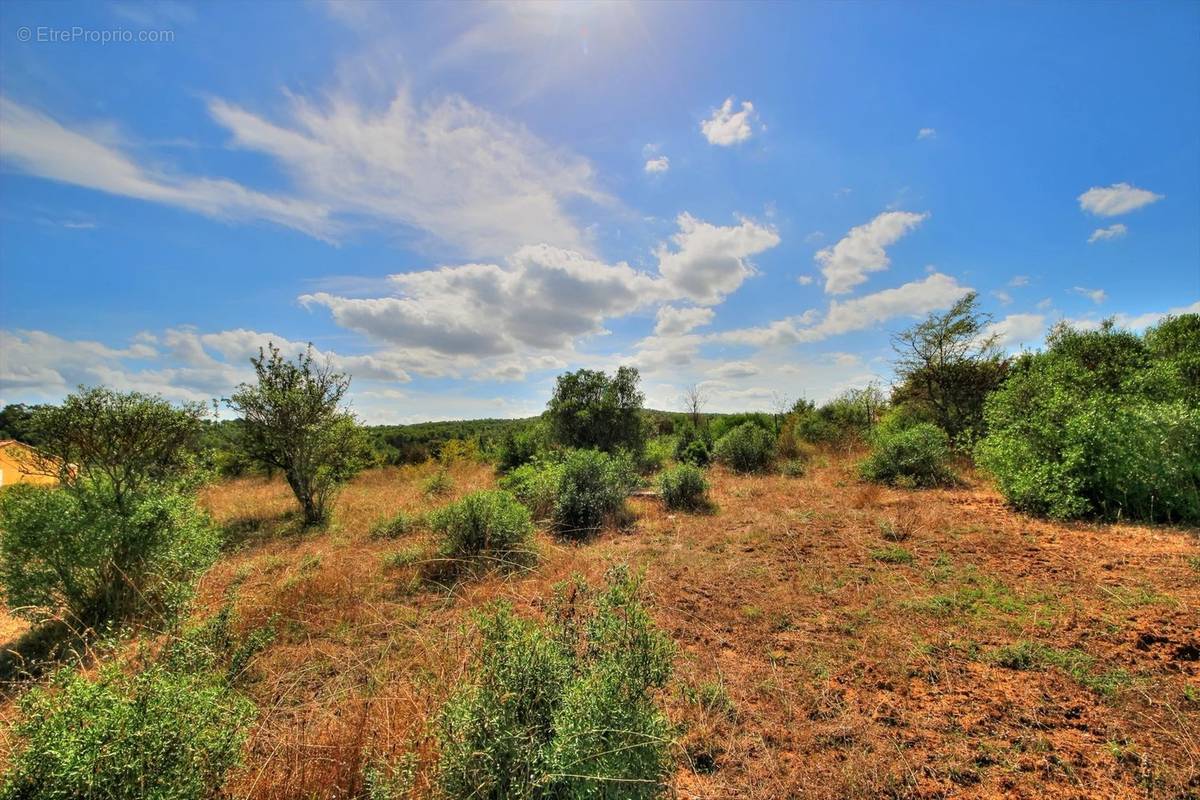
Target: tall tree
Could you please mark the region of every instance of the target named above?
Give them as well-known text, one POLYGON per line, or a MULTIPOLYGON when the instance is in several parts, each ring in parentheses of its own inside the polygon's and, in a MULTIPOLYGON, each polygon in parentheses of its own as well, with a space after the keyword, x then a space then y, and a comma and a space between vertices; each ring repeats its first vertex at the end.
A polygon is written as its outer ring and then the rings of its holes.
POLYGON ((953 438, 965 433, 978 433, 983 423, 983 405, 987 394, 999 386, 1007 373, 1008 363, 997 346, 997 335, 987 332, 992 318, 978 309, 978 295, 970 291, 943 314, 932 314, 925 320, 893 337, 892 344, 898 356, 895 368, 900 383, 893 389, 893 403, 914 403, 927 408, 939 426, 953 438))
POLYGON ((366 439, 354 416, 340 406, 351 384, 348 377, 334 371, 330 363, 314 364, 311 345, 293 361, 284 358, 277 347, 270 342, 267 349, 251 360, 256 372, 257 383, 240 385, 235 393, 224 402, 244 420, 241 445, 248 456, 267 466, 281 469, 301 508, 306 526, 319 525, 327 521, 331 510, 331 502, 338 489, 367 464, 366 439))
POLYGON ((690 417, 693 426, 698 429, 700 425, 703 408, 708 404, 708 397, 699 384, 690 384, 681 395, 681 402, 685 411, 690 417))
POLYGON ((558 376, 553 396, 548 404, 547 416, 554 439, 565 446, 579 448, 592 448, 608 452, 623 448, 638 451, 644 446, 645 434, 641 414, 645 396, 638 389, 640 375, 636 368, 620 367, 612 378, 602 371, 583 369, 558 376))

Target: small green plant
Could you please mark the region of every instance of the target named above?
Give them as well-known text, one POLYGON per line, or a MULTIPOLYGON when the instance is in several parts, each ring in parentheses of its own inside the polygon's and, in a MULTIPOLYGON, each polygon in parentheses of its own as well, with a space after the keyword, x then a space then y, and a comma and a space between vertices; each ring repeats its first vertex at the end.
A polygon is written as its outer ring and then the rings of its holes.
POLYGON ((370 532, 371 539, 395 539, 415 531, 420 525, 421 521, 419 517, 405 512, 400 512, 395 515, 381 520, 373 526, 370 532))
POLYGON ((761 472, 769 466, 774 454, 774 440, 772 434, 761 426, 750 421, 739 425, 728 432, 715 445, 715 457, 731 469, 741 473, 761 472))
POLYGON ((429 497, 442 497, 448 495, 453 489, 453 481, 446 469, 443 468, 430 475, 424 482, 422 486, 423 493, 429 497))
POLYGON ((675 460, 681 463, 689 463, 699 467, 707 466, 712 456, 713 445, 709 434, 706 429, 701 429, 689 421, 682 426, 677 435, 674 452, 675 460))
POLYGON ((941 429, 929 423, 924 423, 894 432, 885 430, 873 437, 873 452, 859 467, 860 474, 866 480, 899 486, 906 484, 916 487, 928 487, 951 484, 956 480, 948 465, 950 454, 949 439, 941 429))
POLYGON ((370 758, 363 770, 363 781, 366 800, 401 800, 408 797, 417 777, 417 760, 414 752, 408 752, 398 759, 390 762, 380 757, 370 758))
POLYGON ((904 548, 894 546, 885 548, 873 549, 871 552, 871 556, 874 560, 889 564, 910 565, 914 562, 914 557, 912 553, 904 548))
POLYGON ((476 618, 480 642, 469 680, 449 700, 438 718, 437 734, 441 756, 437 783, 444 797, 485 800, 533 800, 543 798, 649 799, 661 796, 671 767, 672 725, 654 703, 653 690, 663 687, 670 675, 673 650, 668 638, 657 630, 639 599, 639 585, 623 567, 609 571, 604 588, 596 592, 578 579, 557 589, 548 624, 522 620, 506 604, 476 618))
POLYGON ((888 518, 884 518, 879 521, 879 528, 881 537, 887 541, 892 542, 899 542, 906 541, 911 535, 908 529, 900 521, 888 518))
POLYGON ((430 514, 430 524, 433 530, 442 536, 441 553, 448 558, 474 558, 483 556, 497 561, 500 565, 507 566, 529 562, 534 556, 532 540, 533 528, 528 511, 511 493, 501 490, 475 492, 450 505, 430 514))
POLYGON ((529 508, 535 519, 541 520, 550 517, 553 512, 562 476, 562 468, 560 463, 535 461, 515 468, 500 479, 499 484, 501 488, 511 492, 525 505, 529 508))
POLYGON ((612 519, 624 509, 626 497, 639 481, 631 463, 625 456, 610 456, 597 450, 578 450, 570 453, 563 462, 553 512, 555 528, 559 534, 571 538, 585 538, 599 531, 606 521, 612 519))
POLYGON ((736 720, 738 715, 736 707, 729 694, 723 680, 719 679, 704 682, 697 686, 684 686, 682 692, 685 700, 700 709, 704 714, 723 717, 732 721, 736 720))
POLYGON ((1095 669, 1095 658, 1083 651, 1075 648, 1065 649, 1054 648, 1035 642, 1025 641, 999 648, 990 654, 990 660, 1001 667, 1017 670, 1029 670, 1055 668, 1062 670, 1081 686, 1106 696, 1112 696, 1130 681, 1130 675, 1121 669, 1102 671, 1095 669))
POLYGON ((421 561, 424 556, 424 552, 420 547, 414 546, 410 546, 384 555, 382 561, 383 569, 392 569, 410 566, 421 561))
POLYGON ((660 493, 666 509, 696 511, 709 507, 708 484, 701 469, 690 464, 681 464, 660 474, 659 485, 660 493))
POLYGON ((803 478, 807 473, 807 464, 805 460, 794 458, 784 462, 781 468, 781 472, 785 477, 794 478, 803 478))

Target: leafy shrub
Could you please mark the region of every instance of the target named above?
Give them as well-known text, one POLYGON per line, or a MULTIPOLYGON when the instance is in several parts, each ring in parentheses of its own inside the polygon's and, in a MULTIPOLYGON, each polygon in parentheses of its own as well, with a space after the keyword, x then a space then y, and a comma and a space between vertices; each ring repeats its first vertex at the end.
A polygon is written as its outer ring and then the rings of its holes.
POLYGON ((540 426, 532 426, 516 431, 511 430, 507 431, 500 443, 497 453, 497 468, 503 473, 507 473, 517 468, 530 463, 535 459, 544 445, 544 434, 540 426))
POLYGON ((122 499, 124 510, 118 507, 112 488, 99 481, 67 488, 17 484, 0 493, 0 577, 7 607, 32 620, 58 615, 93 626, 150 612, 171 616, 190 598, 193 578, 215 560, 219 550, 219 534, 206 515, 197 508, 192 497, 164 487, 150 487, 122 499))
POLYGON ((638 598, 638 583, 620 568, 609 571, 606 587, 597 593, 579 581, 558 588, 548 624, 542 625, 517 618, 506 604, 477 619, 481 640, 470 681, 450 698, 439 717, 437 732, 441 754, 438 782, 445 797, 487 800, 532 800, 536 798, 594 798, 604 800, 661 797, 670 767, 671 724, 655 704, 651 693, 665 684, 671 673, 672 644, 657 630, 638 598))
POLYGON ((955 479, 947 464, 950 458, 949 440, 944 431, 932 424, 923 423, 897 432, 883 431, 873 437, 873 452, 859 467, 861 476, 867 480, 894 485, 921 487, 929 487, 953 483, 955 479))
POLYGON ((666 507, 673 510, 697 510, 705 508, 709 505, 708 493, 708 484, 701 469, 691 464, 682 464, 665 471, 660 475, 659 486, 661 496, 666 507))
POLYGON ((131 676, 114 666, 104 667, 94 679, 63 669, 48 688, 34 687, 20 700, 21 720, 12 728, 18 745, 0 790, 2 800, 31 800, 35 798, 91 798, 179 800, 215 797, 230 770, 239 763, 247 728, 254 716, 253 704, 237 694, 215 672, 189 673, 157 664, 131 676))
POLYGON ((773 434, 757 424, 746 422, 730 431, 717 441, 714 453, 717 459, 736 471, 745 473, 762 471, 768 467, 773 456, 774 442, 773 434))
POLYGON ((499 482, 501 488, 511 492, 528 508, 536 519, 547 519, 553 512, 562 476, 562 467, 560 463, 536 461, 516 468, 503 477, 499 482))
POLYGON ((371 538, 380 539, 394 539, 406 535, 420 527, 421 520, 418 516, 404 512, 400 512, 393 516, 382 520, 373 526, 370 532, 371 538))
POLYGON ((681 463, 688 463, 701 467, 707 466, 712 456, 712 441, 707 431, 698 428, 689 421, 683 425, 676 439, 674 458, 681 463))
POLYGON ((1005 385, 988 399, 985 410, 988 434, 976 447, 977 461, 994 475, 1001 491, 1016 508, 1057 518, 1084 517, 1196 523, 1200 518, 1200 407, 1196 405, 1191 375, 1193 345, 1200 349, 1200 325, 1188 316, 1167 320, 1141 337, 1108 326, 1085 333, 1061 326, 1050 334, 1046 351, 1021 357, 1005 385))
POLYGON ((513 563, 527 560, 532 554, 532 525, 529 512, 511 493, 501 490, 475 492, 450 505, 430 514, 430 526, 443 536, 442 553, 455 558, 487 555, 496 557, 503 563, 513 563))
POLYGON ((807 473, 807 461, 803 459, 794 458, 786 461, 781 468, 781 472, 785 477, 796 478, 804 477, 807 473))
POLYGON ((707 434, 711 437, 710 441, 718 441, 734 429, 749 424, 754 425, 769 433, 776 433, 776 422, 772 415, 759 412, 744 413, 726 414, 713 417, 708 423, 707 434))
POLYGON ((652 473, 662 469, 665 464, 673 457, 675 450, 675 438, 670 436, 659 436, 650 440, 641 454, 637 456, 637 467, 643 474, 652 473))
POLYGON ((621 456, 614 457, 595 450, 578 450, 570 453, 562 464, 553 513, 555 528, 560 534, 573 538, 584 538, 598 531, 606 521, 623 509, 625 498, 637 483, 637 477, 629 458, 621 456))
POLYGON ((446 469, 443 468, 438 470, 427 478, 422 485, 422 490, 425 495, 431 497, 441 497, 450 493, 453 489, 454 481, 449 475, 446 469))

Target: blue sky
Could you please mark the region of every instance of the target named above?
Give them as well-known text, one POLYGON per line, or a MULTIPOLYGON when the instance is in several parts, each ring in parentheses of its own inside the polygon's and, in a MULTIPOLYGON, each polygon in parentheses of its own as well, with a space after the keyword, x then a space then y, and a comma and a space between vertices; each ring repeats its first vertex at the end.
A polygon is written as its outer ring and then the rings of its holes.
POLYGON ((1195 3, 445 4, 258 3, 7 3, 0 12, 0 403, 55 401, 79 383, 158 392, 173 399, 219 398, 247 376, 249 355, 269 339, 295 350, 308 341, 353 377, 353 407, 369 422, 531 414, 543 408, 555 375, 567 368, 638 365, 651 406, 674 408, 684 387, 700 383, 713 410, 772 407, 781 398, 827 398, 846 388, 890 379, 888 335, 972 289, 978 291, 1007 348, 1035 347, 1059 318, 1090 326, 1107 317, 1141 328, 1168 312, 1200 309, 1200 10, 1195 3))

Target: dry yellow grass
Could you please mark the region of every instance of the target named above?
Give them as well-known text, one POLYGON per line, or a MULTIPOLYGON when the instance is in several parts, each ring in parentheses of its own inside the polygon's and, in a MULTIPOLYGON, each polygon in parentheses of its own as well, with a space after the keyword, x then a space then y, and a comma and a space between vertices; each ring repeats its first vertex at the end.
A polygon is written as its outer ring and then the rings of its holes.
POLYGON ((250 692, 261 709, 242 770, 227 788, 233 797, 261 799, 355 797, 366 761, 415 752, 419 771, 413 797, 429 797, 436 754, 430 728, 440 705, 461 679, 470 651, 469 612, 503 597, 524 614, 537 615, 553 584, 578 572, 596 581, 614 561, 644 569, 649 608, 677 644, 676 675, 661 700, 680 728, 673 791, 682 798, 1187 797, 1200 787, 1200 544, 1193 530, 1127 525, 1054 524, 1014 514, 977 479, 955 489, 912 492, 864 486, 854 478, 850 457, 819 457, 807 477, 711 475, 716 514, 666 513, 652 497, 635 499, 636 525, 570 546, 539 532, 540 561, 533 570, 480 576, 449 587, 421 581, 421 565, 388 560, 395 552, 431 553, 436 545, 423 532, 388 541, 370 538, 371 526, 398 511, 420 513, 494 481, 488 467, 461 463, 451 469, 452 494, 432 500, 420 488, 431 467, 379 470, 362 475, 341 494, 331 529, 314 535, 297 530, 283 483, 246 478, 210 488, 202 499, 239 542, 201 581, 197 616, 213 614, 235 584, 241 624, 251 628, 275 616, 280 636, 257 660, 250 692), (1054 667, 1018 670, 996 664, 994 651, 1027 640, 1092 657, 1086 676, 1054 667), (1107 696, 1086 685, 1089 676, 1114 678, 1120 689, 1107 696))

